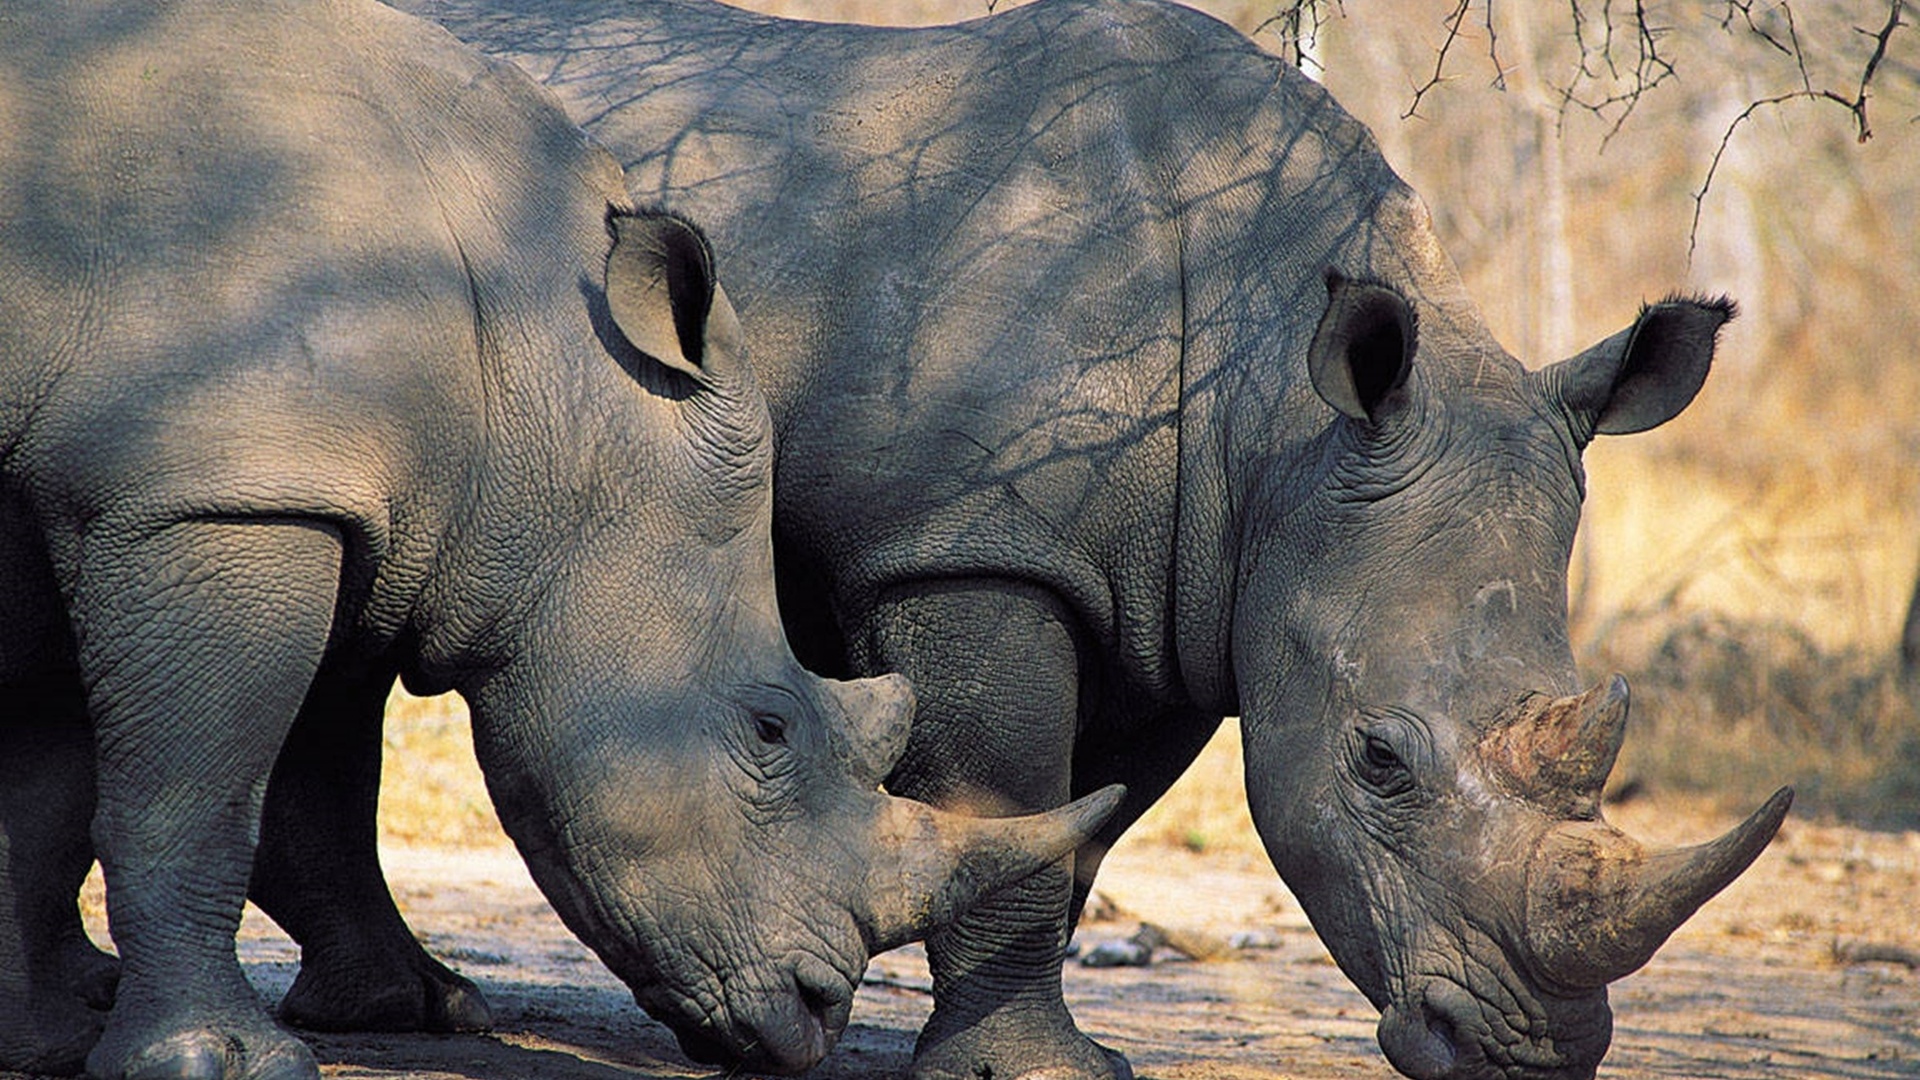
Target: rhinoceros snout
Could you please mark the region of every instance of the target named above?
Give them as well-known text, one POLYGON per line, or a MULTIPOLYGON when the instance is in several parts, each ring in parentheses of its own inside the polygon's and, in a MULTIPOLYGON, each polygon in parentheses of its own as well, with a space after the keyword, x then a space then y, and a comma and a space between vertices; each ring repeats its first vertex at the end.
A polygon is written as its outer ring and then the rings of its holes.
POLYGON ((687 1018, 668 1014, 643 1003, 648 1012, 672 1028, 683 1054, 696 1063, 767 1074, 794 1075, 810 1070, 833 1048, 849 1020, 855 985, 822 961, 808 960, 795 966, 785 990, 753 995, 751 1012, 733 1011, 687 1023, 687 1018))
POLYGON ((1457 983, 1436 979, 1405 1000, 1392 1002, 1384 1009, 1377 1033, 1378 1043, 1394 1068, 1414 1080, 1592 1080, 1611 1040, 1611 1013, 1601 993, 1574 999, 1541 1000, 1538 1010, 1529 1010, 1527 1030, 1515 1030, 1505 1013, 1457 983))
POLYGON ((1442 1080, 1449 1075, 1459 1057, 1454 1025, 1445 1017, 1432 1012, 1423 1004, 1416 1006, 1391 1005, 1383 1013, 1377 1032, 1377 1039, 1388 1060, 1398 1071, 1414 1080, 1442 1080))

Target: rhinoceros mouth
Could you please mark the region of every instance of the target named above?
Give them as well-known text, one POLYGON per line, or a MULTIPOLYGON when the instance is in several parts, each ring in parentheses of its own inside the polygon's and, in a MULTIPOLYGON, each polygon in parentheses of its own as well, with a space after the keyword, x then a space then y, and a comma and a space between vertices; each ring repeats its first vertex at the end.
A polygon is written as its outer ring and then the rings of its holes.
POLYGON ((833 1048, 848 1021, 855 986, 823 963, 802 964, 789 974, 782 989, 754 992, 740 1007, 723 1007, 717 1011, 688 1010, 681 1001, 650 995, 635 995, 644 1011, 672 1029, 684 1055, 696 1063, 785 1075, 801 1074, 819 1062, 833 1048))
POLYGON ((1591 1080, 1611 1040, 1611 1015, 1603 992, 1575 999, 1547 999, 1524 1009, 1532 1021, 1525 1031, 1512 1026, 1505 1011, 1449 978, 1433 978, 1413 988, 1411 993, 1385 1006, 1376 1037, 1394 1069, 1415 1080, 1591 1080))
POLYGON ((1440 1080, 1450 1074, 1460 1057, 1457 1035, 1450 1021, 1419 1006, 1410 1007, 1394 1004, 1383 1011, 1376 1038, 1389 1061, 1398 1071, 1414 1080, 1440 1080))
POLYGON ((815 1015, 797 1025, 788 1025, 775 1036, 753 1030, 736 1031, 720 1036, 705 1030, 675 1029, 675 1035, 683 1053, 694 1063, 784 1075, 793 1075, 806 1071, 823 1059, 837 1039, 838 1032, 829 1032, 825 1021, 815 1015))

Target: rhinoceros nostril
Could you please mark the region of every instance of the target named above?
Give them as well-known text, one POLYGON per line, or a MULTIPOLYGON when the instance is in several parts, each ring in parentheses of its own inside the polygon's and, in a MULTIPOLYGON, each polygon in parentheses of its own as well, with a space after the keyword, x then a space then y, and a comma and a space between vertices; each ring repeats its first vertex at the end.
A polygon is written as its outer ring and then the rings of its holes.
POLYGON ((798 964, 793 974, 794 983, 803 1008, 816 1020, 823 1035, 831 1043, 848 1023, 852 1003, 853 985, 837 971, 823 962, 809 959, 798 964))
POLYGON ((1422 1002, 1417 1004, 1391 1004, 1383 1013, 1377 1032, 1377 1039, 1388 1060, 1398 1071, 1414 1080, 1446 1080, 1459 1057, 1455 1027, 1446 1016, 1422 1002))
POLYGON ((1444 1016, 1430 1015, 1427 1019, 1428 1045, 1443 1072, 1451 1069, 1458 1057, 1458 1043, 1453 1025, 1444 1016))

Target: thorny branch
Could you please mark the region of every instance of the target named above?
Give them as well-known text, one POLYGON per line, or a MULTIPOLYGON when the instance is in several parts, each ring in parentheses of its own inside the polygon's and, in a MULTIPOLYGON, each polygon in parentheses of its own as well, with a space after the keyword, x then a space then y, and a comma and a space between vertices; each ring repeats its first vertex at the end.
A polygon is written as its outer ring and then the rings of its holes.
MULTIPOLYGON (((1320 31, 1328 20, 1327 0, 1279 0, 1273 13, 1254 28, 1255 35, 1272 30, 1281 41, 1281 55, 1303 71, 1322 66, 1313 54, 1320 31)), ((1344 0, 1331 0, 1337 14, 1344 15, 1344 0)))
MULTIPOLYGON (((1562 110, 1575 106, 1602 116, 1617 109, 1613 131, 1617 132, 1644 94, 1676 75, 1673 67, 1659 47, 1668 29, 1651 22, 1645 0, 1633 0, 1629 16, 1615 13, 1615 0, 1600 0, 1599 10, 1592 10, 1592 0, 1568 0, 1573 35, 1579 54, 1573 79, 1559 90, 1562 110), (1589 97, 1582 86, 1604 81, 1628 83, 1623 90, 1589 97), (1625 38, 1635 43, 1630 64, 1621 54, 1625 38), (1630 20, 1624 29, 1619 21, 1622 17, 1630 20)), ((1458 41, 1465 35, 1476 0, 1459 0, 1441 22, 1446 35, 1436 52, 1433 70, 1416 89, 1402 119, 1416 116, 1426 96, 1451 77, 1445 71, 1458 41)), ((1509 68, 1501 56, 1495 0, 1479 0, 1479 26, 1485 33, 1494 89, 1506 90, 1509 68)))
MULTIPOLYGON (((1646 94, 1678 76, 1674 63, 1661 45, 1672 29, 1655 21, 1648 0, 1567 0, 1573 39, 1579 53, 1571 80, 1559 90, 1562 109, 1577 108, 1613 120, 1607 139, 1617 134, 1646 94)), ((1800 90, 1752 104, 1757 107, 1798 99, 1826 99, 1849 109, 1863 142, 1872 136, 1866 108, 1871 84, 1885 58, 1892 34, 1907 23, 1900 17, 1909 0, 1888 0, 1888 19, 1877 33, 1856 27, 1856 32, 1875 40, 1854 95, 1814 88, 1791 0, 1723 0, 1726 6, 1719 26, 1730 33, 1737 18, 1749 34, 1794 61, 1801 84, 1800 90), (1766 14, 1777 11, 1786 23, 1784 35, 1768 28, 1766 14)), ((1416 117, 1427 96, 1453 77, 1446 69, 1477 5, 1482 17, 1475 22, 1485 32, 1494 88, 1504 90, 1509 68, 1500 55, 1495 0, 1456 0, 1442 21, 1445 36, 1436 50, 1431 72, 1415 89, 1402 118, 1416 117)), ((1278 0, 1275 12, 1259 28, 1278 27, 1295 63, 1311 62, 1304 54, 1325 23, 1327 0, 1278 0)), ((1344 0, 1333 0, 1342 15, 1344 0)))
MULTIPOLYGON (((1678 76, 1674 62, 1662 46, 1672 29, 1655 21, 1648 0, 1566 0, 1578 57, 1567 85, 1556 88, 1562 115, 1575 108, 1612 121, 1605 142, 1619 133, 1647 93, 1678 76)), ((1827 102, 1848 111, 1860 143, 1873 138, 1869 106, 1873 83, 1888 58, 1889 43, 1900 28, 1913 25, 1902 18, 1907 6, 1920 0, 1876 0, 1886 5, 1886 19, 1877 31, 1856 27, 1854 32, 1872 41, 1872 50, 1862 66, 1857 84, 1845 91, 1815 84, 1792 0, 1725 0, 1719 28, 1730 35, 1740 30, 1793 62, 1799 85, 1795 89, 1752 101, 1726 128, 1697 192, 1689 236, 1689 259, 1696 247, 1701 212, 1728 148, 1739 128, 1763 110, 1797 101, 1827 102)), ((1505 90, 1509 69, 1501 58, 1494 0, 1455 0, 1442 21, 1444 35, 1426 79, 1415 87, 1403 119, 1416 117, 1429 94, 1453 77, 1447 67, 1461 39, 1483 28, 1495 88, 1505 90), (1477 6, 1482 16, 1468 25, 1477 6)), ((1305 60, 1305 49, 1324 24, 1324 0, 1280 0, 1276 13, 1262 26, 1279 25, 1298 62, 1305 60)))
MULTIPOLYGON (((1446 80, 1445 67, 1454 45, 1461 36, 1466 19, 1471 9, 1473 0, 1459 0, 1454 9, 1443 21, 1446 35, 1436 53, 1433 71, 1424 83, 1415 88, 1412 99, 1401 119, 1417 117, 1419 108, 1426 95, 1446 80)), ((1487 34, 1489 58, 1494 70, 1493 86, 1501 91, 1506 89, 1505 77, 1507 69, 1501 60, 1498 49, 1498 37, 1494 20, 1494 0, 1483 0, 1484 26, 1487 34)))
POLYGON ((1568 0, 1579 54, 1574 76, 1562 90, 1562 109, 1579 108, 1604 119, 1611 110, 1615 115, 1606 139, 1610 141, 1620 131, 1646 94, 1677 75, 1673 64, 1660 48, 1670 29, 1652 22, 1645 0, 1633 0, 1624 29, 1618 24, 1614 0, 1603 0, 1597 14, 1579 0, 1568 0), (1585 87, 1619 86, 1621 88, 1592 95, 1585 87), (1628 47, 1621 44, 1622 36, 1631 41, 1630 63, 1622 54, 1628 47))
POLYGON ((1736 16, 1742 19, 1746 28, 1770 46, 1794 58, 1800 77, 1799 89, 1750 102, 1725 128, 1699 189, 1693 193, 1694 208, 1689 233, 1689 261, 1696 249, 1701 212, 1724 156, 1737 130, 1761 110, 1796 101, 1830 102, 1847 110, 1853 118, 1857 141, 1864 144, 1874 136, 1868 112, 1870 87, 1888 51, 1888 44, 1896 30, 1909 24, 1901 19, 1906 0, 1888 0, 1888 18, 1877 33, 1857 26, 1854 31, 1873 40, 1873 50, 1863 67, 1859 83, 1851 95, 1828 88, 1816 88, 1808 72, 1790 0, 1779 0, 1775 6, 1786 20, 1786 38, 1784 42, 1756 22, 1754 7, 1761 0, 1725 0, 1727 7, 1720 27, 1729 31, 1736 16))

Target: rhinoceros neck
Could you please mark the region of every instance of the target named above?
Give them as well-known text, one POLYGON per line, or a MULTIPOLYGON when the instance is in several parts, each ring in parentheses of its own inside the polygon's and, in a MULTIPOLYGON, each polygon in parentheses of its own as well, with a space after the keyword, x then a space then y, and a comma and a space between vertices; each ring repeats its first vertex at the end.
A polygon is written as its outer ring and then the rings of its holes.
POLYGON ((1305 368, 1306 350, 1327 303, 1325 271, 1389 282, 1413 299, 1424 326, 1449 335, 1485 333, 1450 261, 1437 245, 1423 204, 1388 167, 1369 133, 1316 84, 1226 29, 1207 42, 1188 90, 1207 106, 1177 110, 1188 119, 1174 183, 1182 230, 1183 332, 1178 543, 1175 598, 1181 670, 1196 699, 1236 712, 1240 703, 1231 664, 1241 562, 1249 545, 1266 541, 1274 526, 1267 515, 1285 511, 1286 492, 1317 470, 1321 437, 1337 414, 1315 394, 1305 368))

